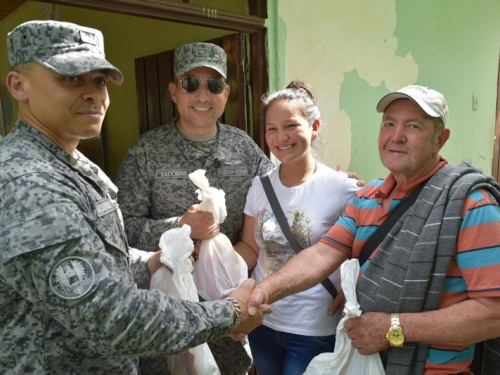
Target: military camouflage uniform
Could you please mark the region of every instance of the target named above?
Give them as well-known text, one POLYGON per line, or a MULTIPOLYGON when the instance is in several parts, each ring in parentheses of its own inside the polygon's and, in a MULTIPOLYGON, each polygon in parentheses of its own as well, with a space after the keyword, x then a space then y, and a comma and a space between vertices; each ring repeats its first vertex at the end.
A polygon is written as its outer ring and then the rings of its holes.
POLYGON ((182 216, 191 205, 199 203, 196 192, 198 187, 191 182, 188 175, 198 169, 205 169, 210 186, 221 189, 225 192, 227 217, 220 229, 234 244, 240 239, 246 195, 253 177, 263 174, 272 169, 274 165, 247 134, 235 127, 218 123, 218 134, 216 139, 209 141, 204 150, 183 138, 176 129, 173 122, 148 132, 139 138, 127 152, 117 179, 119 205, 124 216, 125 228, 130 245, 150 251, 157 251, 161 234, 170 228, 177 217, 182 216))
MULTIPOLYGON (((171 228, 176 218, 183 215, 190 206, 199 202, 195 192, 198 188, 191 181, 187 175, 199 169, 205 169, 210 185, 223 190, 225 194, 227 213, 227 217, 220 229, 234 244, 240 239, 246 195, 254 176, 262 175, 275 166, 247 134, 239 129, 222 123, 217 124, 218 133, 216 138, 207 142, 190 142, 183 138, 176 128, 177 120, 148 132, 138 139, 128 151, 120 170, 117 182, 119 188, 118 201, 124 215, 125 227, 129 243, 134 246, 154 251, 158 250, 159 239, 162 233, 171 228)), ((210 342, 209 346, 217 362, 222 374, 245 374, 252 363, 242 344, 227 338, 216 343, 210 342)))
POLYGON ((147 273, 146 261, 150 254, 127 246, 119 210, 115 202, 116 189, 102 172, 77 151, 72 156, 61 149, 40 132, 19 121, 17 126, 0 144, 0 334, 1 340, 0 373, 71 373, 134 374, 138 372, 136 356, 151 356, 177 353, 208 340, 217 340, 227 335, 233 324, 233 310, 231 304, 225 301, 195 303, 174 299, 163 293, 137 289, 135 281, 145 281, 147 273))

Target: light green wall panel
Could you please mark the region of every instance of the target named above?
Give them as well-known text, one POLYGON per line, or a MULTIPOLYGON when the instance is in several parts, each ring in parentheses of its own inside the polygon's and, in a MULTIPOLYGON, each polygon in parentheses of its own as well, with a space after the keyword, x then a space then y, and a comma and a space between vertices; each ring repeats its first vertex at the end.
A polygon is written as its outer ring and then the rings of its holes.
POLYGON ((488 1, 454 0, 427 1, 427 6, 423 8, 415 3, 401 0, 398 3, 398 26, 395 32, 400 42, 399 49, 410 50, 420 68, 418 84, 433 86, 445 95, 450 109, 449 127, 451 131, 451 137, 443 152, 450 162, 458 163, 464 158, 470 158, 474 164, 490 172, 494 137, 494 128, 497 92, 498 58, 500 42, 500 2, 493 0, 488 1), (477 108, 473 109, 473 97, 478 97, 477 108), (419 33, 411 32, 420 29, 419 33))
POLYGON ((265 24, 268 33, 267 44, 267 49, 269 64, 269 91, 276 91, 286 86, 284 81, 286 46, 287 32, 287 28, 286 24, 280 16, 277 9, 278 4, 278 0, 268 0, 268 18, 265 24))
POLYGON ((472 159, 473 164, 491 173, 500 39, 500 2, 496 0, 421 0, 417 1, 397 0, 311 0, 306 2, 298 0, 269 0, 269 57, 271 90, 281 89, 293 79, 307 80, 315 87, 325 126, 320 136, 324 145, 322 160, 334 168, 338 164, 357 172, 366 180, 386 175, 386 171, 379 161, 377 145, 378 127, 381 117, 375 110, 376 103, 386 93, 409 84, 418 84, 437 89, 445 95, 450 109, 449 125, 452 135, 442 153, 454 165, 466 157, 472 159), (472 97, 478 97, 477 108, 472 107, 472 97))

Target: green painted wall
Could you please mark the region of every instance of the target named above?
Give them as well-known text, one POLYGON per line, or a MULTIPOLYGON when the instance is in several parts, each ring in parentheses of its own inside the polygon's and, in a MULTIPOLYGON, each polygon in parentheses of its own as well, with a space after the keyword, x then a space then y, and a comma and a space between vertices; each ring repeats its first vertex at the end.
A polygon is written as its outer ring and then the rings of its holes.
MULTIPOLYGON (((442 152, 453 163, 458 163, 464 158, 471 158, 474 164, 491 173, 497 91, 498 58, 500 47, 500 2, 496 0, 369 0, 268 0, 268 42, 270 87, 272 91, 282 88, 293 79, 307 80, 315 87, 323 114, 322 140, 323 148, 322 160, 333 167, 339 164, 361 174, 364 179, 379 177, 388 173, 378 160, 377 141, 378 126, 381 117, 374 109, 379 98, 389 91, 414 83, 430 86, 444 93, 450 108, 449 126, 453 134, 442 152), (472 109, 472 96, 478 97, 477 110, 472 109)), ((59 19, 101 29, 105 37, 107 57, 125 73, 125 83, 120 87, 110 86, 111 106, 108 112, 105 130, 107 138, 106 148, 111 178, 115 176, 125 152, 138 135, 137 108, 134 68, 135 58, 174 48, 179 44, 226 35, 225 31, 35 2, 29 2, 0 23, 0 34, 4 35, 19 23, 32 19, 59 19)), ((218 0, 203 0, 196 4, 242 13, 247 12, 246 1, 218 0)), ((0 79, 3 84, 8 68, 6 56, 0 60, 0 79)), ((0 38, 0 50, 5 51, 5 38, 0 38)))
POLYGON ((339 164, 359 173, 366 180, 386 175, 387 171, 379 161, 377 146, 378 127, 381 117, 375 110, 376 103, 386 93, 409 84, 419 84, 436 89, 445 95, 450 109, 449 127, 452 135, 442 153, 454 165, 467 157, 487 173, 491 173, 496 105, 500 39, 500 2, 496 0, 328 0, 269 0, 268 36, 270 84, 271 90, 281 89, 293 79, 309 81, 316 90, 323 115, 323 127, 321 135, 324 151, 321 159, 333 167, 339 164), (478 100, 477 108, 473 110, 472 101, 474 95, 478 100))
MULTIPOLYGON (((76 23, 101 30, 104 35, 106 58, 123 72, 125 78, 122 86, 109 85, 109 92, 112 104, 108 110, 104 130, 106 142, 105 146, 110 178, 114 179, 121 164, 124 155, 131 143, 139 136, 137 103, 134 62, 136 58, 153 54, 172 49, 182 44, 196 41, 212 39, 232 33, 226 30, 220 30, 161 21, 78 8, 63 6, 54 6, 49 4, 30 1, 8 17, 0 22, 0 35, 5 35, 17 25, 28 20, 53 18, 58 20, 76 23)), ((242 0, 218 0, 211 6, 230 11, 242 13, 246 12, 246 2, 242 0)), ((0 77, 3 87, 5 77, 9 69, 6 53, 2 52, 0 62, 0 77)), ((0 51, 6 51, 6 42, 4 36, 0 41, 0 51)))

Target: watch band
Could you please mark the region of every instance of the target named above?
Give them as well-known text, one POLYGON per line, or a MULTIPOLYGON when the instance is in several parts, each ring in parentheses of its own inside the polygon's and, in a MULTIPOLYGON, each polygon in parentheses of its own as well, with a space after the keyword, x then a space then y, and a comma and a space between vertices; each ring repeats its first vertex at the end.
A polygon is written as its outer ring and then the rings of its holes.
POLYGON ((180 221, 180 217, 178 217, 173 221, 172 226, 172 228, 179 228, 180 221))
POLYGON ((400 325, 400 314, 398 313, 392 313, 391 316, 391 326, 394 326, 399 327, 400 325))
POLYGON ((400 324, 400 314, 396 313, 391 314, 391 319, 389 331, 387 332, 386 337, 391 347, 403 347, 405 340, 405 336, 402 328, 400 324))
POLYGON ((231 297, 226 297, 225 300, 228 300, 232 305, 234 309, 235 315, 234 313, 233 329, 239 325, 241 323, 242 317, 241 307, 239 303, 235 298, 231 297))

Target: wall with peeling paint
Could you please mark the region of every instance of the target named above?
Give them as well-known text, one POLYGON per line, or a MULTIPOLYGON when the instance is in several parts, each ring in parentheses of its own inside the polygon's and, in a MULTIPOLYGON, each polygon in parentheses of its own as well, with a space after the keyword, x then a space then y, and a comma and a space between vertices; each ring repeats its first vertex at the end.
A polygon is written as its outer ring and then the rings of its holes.
POLYGON ((320 137, 323 144, 322 160, 333 167, 339 164, 367 179, 384 176, 388 173, 379 161, 377 145, 378 127, 382 116, 374 110, 378 100, 387 93, 410 84, 417 84, 433 88, 445 94, 450 110, 449 126, 452 136, 441 152, 453 165, 469 157, 476 166, 491 174, 496 107, 500 41, 500 3, 496 0, 421 0, 417 1, 395 0, 308 0, 269 0, 268 36, 270 87, 272 91, 282 89, 293 79, 305 80, 312 84, 317 93, 324 124, 320 137), (477 98, 477 105, 473 107, 473 98, 477 98))

